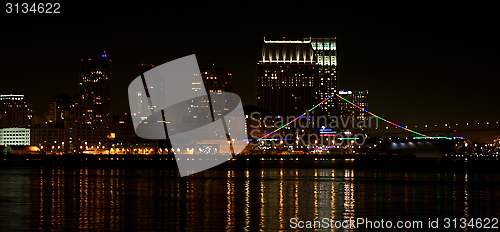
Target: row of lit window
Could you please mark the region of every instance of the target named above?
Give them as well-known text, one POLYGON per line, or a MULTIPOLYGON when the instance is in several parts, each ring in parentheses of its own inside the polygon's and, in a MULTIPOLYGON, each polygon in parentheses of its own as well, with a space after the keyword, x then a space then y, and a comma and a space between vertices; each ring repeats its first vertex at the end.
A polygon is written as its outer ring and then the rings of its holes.
POLYGON ((1 96, 0 101, 11 100, 23 100, 23 98, 15 97, 2 97, 1 96))
POLYGON ((94 74, 103 74, 103 72, 101 71, 92 71, 89 73, 94 74))
POLYGON ((5 129, 0 129, 0 135, 4 133, 28 133, 31 131, 28 129, 24 129, 20 128, 19 130, 14 130, 7 128, 5 129))
POLYGON ((319 45, 313 44, 312 46, 314 50, 336 50, 336 45, 334 44, 330 44, 330 46, 326 45, 322 45, 318 44, 319 45))
POLYGON ((11 141, 21 141, 19 140, 23 141, 21 140, 29 141, 29 137, 26 137, 22 138, 0 138, 0 141, 8 141, 6 142, 11 141))
MULTIPOLYGON (((13 105, 16 107, 27 107, 25 108, 29 107, 26 105, 22 106, 24 105, 13 105)), ((8 107, 12 107, 14 106, 9 104, 8 107)))
POLYGON ((5 134, 1 136, 0 137, 0 138, 4 137, 2 138, 13 137, 28 137, 30 136, 29 132, 28 134, 5 134))
POLYGON ((316 86, 312 83, 314 82, 304 83, 295 83, 281 82, 281 84, 279 83, 270 83, 268 84, 264 82, 260 85, 263 87, 307 87, 316 86))
POLYGON ((12 145, 29 145, 29 141, 6 141, 2 142, 3 144, 12 145))
MULTIPOLYGON (((294 81, 298 82, 311 81, 316 79, 317 78, 306 76, 299 76, 295 77, 285 76, 275 77, 277 76, 273 76, 269 77, 258 77, 258 81, 266 81, 271 82, 271 81, 271 80, 275 80, 279 78, 281 82, 282 81, 287 81, 294 82, 294 81)), ((277 81, 273 81, 272 82, 275 82, 277 81)))

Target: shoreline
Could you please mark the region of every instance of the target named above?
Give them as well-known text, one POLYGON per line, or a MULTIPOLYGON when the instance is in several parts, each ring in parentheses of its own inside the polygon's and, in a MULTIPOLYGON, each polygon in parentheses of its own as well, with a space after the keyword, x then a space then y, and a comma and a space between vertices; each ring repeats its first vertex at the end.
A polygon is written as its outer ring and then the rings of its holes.
MULTIPOLYGON (((499 157, 473 156, 456 157, 448 156, 444 156, 441 158, 418 158, 412 155, 239 155, 234 158, 209 169, 248 169, 271 168, 287 168, 306 169, 310 168, 345 169, 381 169, 385 170, 402 169, 414 169, 437 170, 445 169, 456 170, 465 170, 469 169, 478 170, 486 170, 497 169, 500 164, 499 157)), ((158 169, 177 170, 177 163, 173 155, 93 155, 86 154, 72 155, 33 155, 29 154, 19 155, 10 154, 0 156, 0 169, 5 168, 121 168, 158 169)))

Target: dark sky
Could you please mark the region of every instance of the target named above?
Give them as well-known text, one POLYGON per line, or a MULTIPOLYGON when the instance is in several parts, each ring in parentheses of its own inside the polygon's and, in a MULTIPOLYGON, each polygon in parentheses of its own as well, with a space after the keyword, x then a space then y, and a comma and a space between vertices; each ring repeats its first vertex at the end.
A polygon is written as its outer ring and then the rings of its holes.
POLYGON ((112 86, 112 113, 126 112, 128 106, 127 85, 140 74, 140 63, 160 64, 195 53, 201 67, 209 67, 212 62, 232 73, 235 80, 235 92, 241 95, 245 104, 252 104, 256 63, 260 55, 264 37, 337 37, 338 59, 338 75, 342 89, 369 90, 370 111, 402 125, 498 121, 499 53, 498 17, 494 5, 468 4, 442 4, 400 1, 394 3, 374 2, 367 3, 357 2, 348 4, 335 2, 267 3, 231 1, 227 3, 208 1, 200 5, 191 2, 160 5, 156 2, 108 3, 89 1, 73 1, 61 4, 61 14, 7 14, 2 10, 0 24, 2 28, 0 58, 1 94, 23 93, 35 114, 41 115, 47 111, 49 99, 57 93, 76 94, 80 59, 104 50, 108 52, 113 61, 112 86))

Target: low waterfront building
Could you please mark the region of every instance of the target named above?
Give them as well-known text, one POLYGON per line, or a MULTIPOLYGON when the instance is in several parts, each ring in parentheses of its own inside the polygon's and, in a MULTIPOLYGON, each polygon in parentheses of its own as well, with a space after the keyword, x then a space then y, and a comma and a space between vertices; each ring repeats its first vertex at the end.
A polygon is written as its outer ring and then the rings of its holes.
POLYGON ((0 130, 0 145, 31 145, 30 133, 30 129, 28 128, 3 128, 1 129, 0 130))
POLYGON ((41 150, 37 146, 19 145, 12 145, 8 146, 5 146, 3 147, 3 151, 4 155, 13 154, 43 154, 41 150))
POLYGON ((43 151, 50 154, 51 153, 63 152, 65 138, 64 140, 64 130, 63 128, 50 125, 40 124, 42 125, 36 125, 32 128, 31 133, 31 145, 35 145, 39 147, 43 151))

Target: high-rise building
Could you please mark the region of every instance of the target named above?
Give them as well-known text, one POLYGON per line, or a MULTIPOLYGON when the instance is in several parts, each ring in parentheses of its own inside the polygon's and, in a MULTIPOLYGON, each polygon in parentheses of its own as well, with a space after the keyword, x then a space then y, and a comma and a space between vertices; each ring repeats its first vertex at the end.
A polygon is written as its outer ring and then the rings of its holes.
POLYGON ((65 94, 57 94, 50 100, 49 107, 49 112, 47 116, 46 122, 52 124, 56 124, 61 127, 64 123, 64 120, 75 120, 75 103, 77 100, 65 94))
MULTIPOLYGON (((344 121, 348 121, 352 123, 347 123, 348 127, 343 129, 349 129, 353 130, 358 129, 366 129, 359 126, 361 125, 366 126, 360 122, 365 121, 369 121, 369 114, 361 110, 349 103, 343 100, 339 100, 339 108, 340 114, 344 121)), ((364 91, 341 90, 337 92, 344 98, 350 102, 363 108, 368 108, 368 90, 364 91)))
POLYGON ((201 69, 201 74, 205 88, 206 92, 210 92, 215 97, 214 99, 202 97, 200 104, 202 106, 208 106, 210 101, 216 117, 226 114, 233 110, 237 105, 239 101, 228 94, 223 96, 222 92, 232 92, 232 74, 227 72, 224 68, 216 67, 214 63, 212 66, 208 68, 201 69))
POLYGON ((213 63, 212 66, 208 68, 205 68, 201 70, 201 74, 204 82, 205 88, 208 92, 231 92, 232 90, 232 74, 227 72, 226 72, 224 68, 217 67, 213 63))
MULTIPOLYGON (((336 73, 337 61, 336 38, 310 38, 312 48, 314 51, 318 65, 319 77, 319 87, 318 91, 320 99, 325 99, 335 93, 338 87, 338 81, 336 73)), ((338 99, 333 98, 321 105, 321 107, 325 116, 329 116, 338 115, 338 99)))
POLYGON ((282 116, 299 116, 319 102, 320 98, 319 91, 319 87, 321 83, 319 72, 319 66, 315 52, 311 46, 311 39, 291 40, 264 40, 264 44, 262 50, 262 56, 257 65, 257 103, 258 107, 273 111, 282 116))
POLYGON ((106 124, 110 114, 110 79, 109 81, 111 66, 111 61, 105 50, 104 52, 93 55, 86 59, 81 59, 82 69, 79 79, 79 102, 78 106, 79 108, 78 112, 79 122, 86 124, 106 124))
POLYGON ((0 95, 0 128, 4 128, 17 127, 22 128, 31 126, 32 112, 29 108, 28 105, 24 99, 24 95, 15 95, 12 94, 8 95, 0 95))

